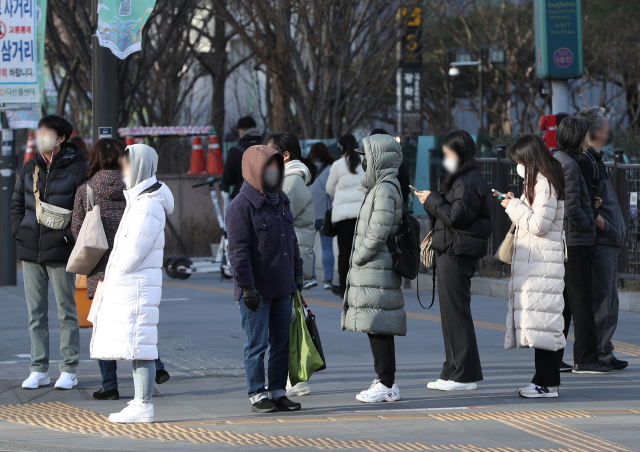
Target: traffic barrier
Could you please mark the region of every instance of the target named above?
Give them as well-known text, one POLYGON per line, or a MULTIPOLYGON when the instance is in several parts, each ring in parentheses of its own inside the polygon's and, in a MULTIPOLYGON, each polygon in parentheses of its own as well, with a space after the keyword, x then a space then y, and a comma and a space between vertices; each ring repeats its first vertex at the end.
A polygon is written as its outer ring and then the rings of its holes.
POLYGON ((28 137, 23 163, 23 164, 29 161, 35 157, 36 150, 35 149, 35 135, 34 131, 30 131, 28 137))
POLYGON ((202 145, 202 139, 199 137, 193 137, 191 159, 190 164, 190 168, 187 174, 193 175, 198 174, 206 174, 206 169, 204 153, 202 145))
POLYGON ((218 141, 217 135, 211 135, 209 140, 206 171, 210 174, 223 174, 223 160, 220 148, 218 141))

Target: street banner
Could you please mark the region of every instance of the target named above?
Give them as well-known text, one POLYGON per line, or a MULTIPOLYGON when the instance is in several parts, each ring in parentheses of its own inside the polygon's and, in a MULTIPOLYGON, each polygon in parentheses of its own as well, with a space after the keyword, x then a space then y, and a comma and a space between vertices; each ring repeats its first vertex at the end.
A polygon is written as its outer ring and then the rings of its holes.
POLYGON ((0 103, 19 103, 40 102, 40 91, 38 87, 38 73, 36 53, 37 16, 35 8, 35 0, 0 0, 0 103))
POLYGON ((206 126, 168 126, 136 127, 118 128, 118 135, 122 137, 143 137, 150 136, 154 137, 161 136, 181 136, 204 135, 211 135, 215 134, 215 128, 210 125, 206 126))
POLYGON ((581 78, 583 71, 581 0, 534 0, 534 17, 537 77, 544 79, 560 79, 581 78))
POLYGON ((123 59, 135 52, 141 50, 142 31, 156 4, 156 0, 100 0, 98 4, 98 25, 96 33, 99 43, 103 47, 109 48, 116 57, 123 59))

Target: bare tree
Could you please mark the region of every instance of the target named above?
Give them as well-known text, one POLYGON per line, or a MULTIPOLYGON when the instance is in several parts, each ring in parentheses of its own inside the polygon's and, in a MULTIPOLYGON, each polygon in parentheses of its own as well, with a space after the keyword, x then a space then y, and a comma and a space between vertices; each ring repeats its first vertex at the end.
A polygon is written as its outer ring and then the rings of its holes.
POLYGON ((421 6, 423 17, 429 17, 432 9, 440 8, 447 2, 410 0, 401 4, 382 0, 291 0, 273 1, 231 0, 225 8, 219 7, 215 10, 240 36, 266 70, 269 85, 268 106, 269 124, 272 129, 292 131, 306 138, 335 136, 353 129, 386 108, 390 108, 388 90, 394 85, 398 62, 397 47, 411 16, 397 14, 400 5, 410 11, 421 6))

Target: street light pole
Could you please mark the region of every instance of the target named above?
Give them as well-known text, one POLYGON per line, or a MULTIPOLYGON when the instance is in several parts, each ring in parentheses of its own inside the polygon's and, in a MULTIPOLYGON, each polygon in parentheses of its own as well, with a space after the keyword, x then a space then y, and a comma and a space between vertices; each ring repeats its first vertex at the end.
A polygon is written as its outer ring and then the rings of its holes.
MULTIPOLYGON (((93 128, 93 139, 94 143, 102 136, 103 138, 108 137, 117 138, 118 115, 117 100, 117 90, 116 57, 110 49, 99 46, 98 38, 94 35, 92 39, 92 106, 93 128)), ((97 14, 98 0, 92 0, 93 28, 95 32, 98 23, 97 14)))
POLYGON ((2 115, 2 130, 0 160, 0 250, 2 250, 2 255, 0 259, 0 286, 15 286, 17 283, 16 260, 16 244, 11 232, 11 203, 14 185, 16 180, 15 175, 15 157, 13 137, 13 130, 9 129, 6 116, 3 110, 2 115))

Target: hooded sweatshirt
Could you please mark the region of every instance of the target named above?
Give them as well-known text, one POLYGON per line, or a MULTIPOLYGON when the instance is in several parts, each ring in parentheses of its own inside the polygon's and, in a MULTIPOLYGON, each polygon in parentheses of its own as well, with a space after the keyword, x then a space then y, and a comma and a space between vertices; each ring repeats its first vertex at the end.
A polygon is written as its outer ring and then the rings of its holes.
POLYGON ((163 253, 165 242, 164 230, 167 214, 173 213, 174 199, 168 187, 156 180, 157 155, 153 149, 144 145, 128 146, 131 169, 131 180, 135 185, 124 191, 126 207, 115 238, 113 249, 107 265, 102 293, 91 342, 91 355, 93 359, 138 360, 152 360, 157 358, 157 324, 159 320, 159 307, 162 291, 162 275, 163 253))
POLYGON ((275 205, 267 201, 263 187, 263 175, 266 167, 274 158, 284 173, 284 163, 282 155, 272 148, 265 145, 251 146, 244 154, 242 162, 242 171, 244 182, 238 194, 230 204, 226 216, 226 223, 228 234, 228 253, 234 276, 234 300, 239 301, 242 295, 242 288, 254 284, 259 294, 269 299, 296 293, 295 277, 302 274, 302 262, 296 236, 293 225, 294 220, 290 208, 290 201, 286 194, 281 193, 279 202, 275 205))
POLYGON ((303 268, 304 278, 309 280, 313 278, 313 249, 315 241, 315 209, 311 192, 308 186, 312 178, 309 170, 305 164, 298 160, 291 160, 285 164, 283 190, 289 198, 291 203, 290 205, 294 220, 294 228, 300 249, 300 253, 303 260, 303 268))

